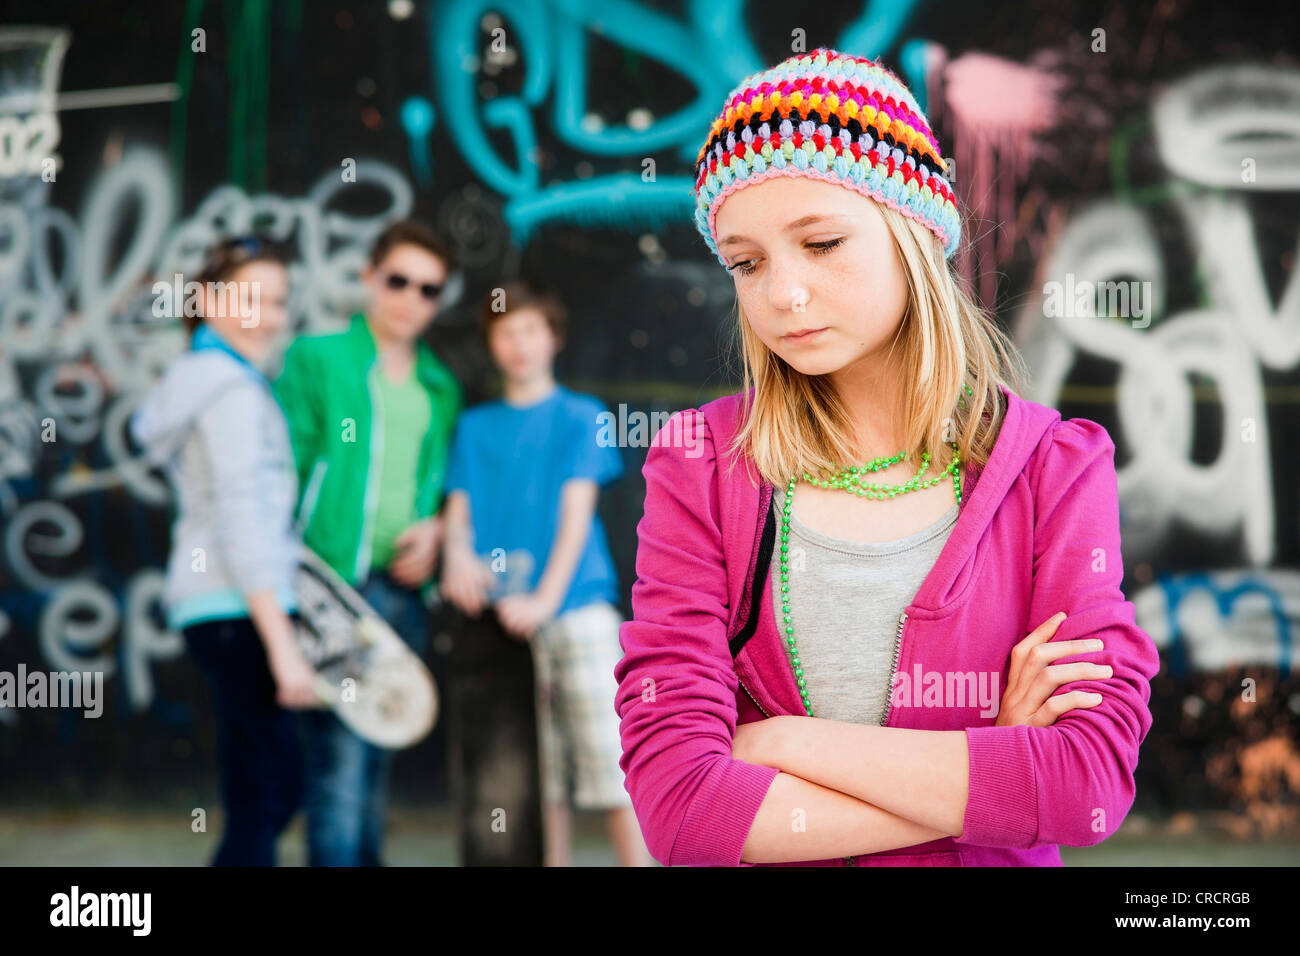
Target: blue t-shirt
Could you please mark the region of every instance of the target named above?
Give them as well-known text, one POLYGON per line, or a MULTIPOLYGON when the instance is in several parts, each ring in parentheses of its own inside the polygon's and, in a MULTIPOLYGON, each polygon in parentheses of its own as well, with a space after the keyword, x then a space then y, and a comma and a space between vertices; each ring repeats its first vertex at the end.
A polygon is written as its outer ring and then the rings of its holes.
MULTIPOLYGON (((559 528, 562 484, 571 478, 587 478, 602 486, 623 475, 623 464, 617 445, 600 443, 597 438, 610 414, 600 400, 557 385, 547 397, 522 408, 497 399, 466 410, 457 419, 443 486, 446 493, 459 489, 469 496, 476 553, 494 570, 496 583, 489 600, 536 589, 559 528)), ((591 530, 568 592, 556 616, 600 599, 618 604, 617 577, 600 517, 593 513, 591 530)))

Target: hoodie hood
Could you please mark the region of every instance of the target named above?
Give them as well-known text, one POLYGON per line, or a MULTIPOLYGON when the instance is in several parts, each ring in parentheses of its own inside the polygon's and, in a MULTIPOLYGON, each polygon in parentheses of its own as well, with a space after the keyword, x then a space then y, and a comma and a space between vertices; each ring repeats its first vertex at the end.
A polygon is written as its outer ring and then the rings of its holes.
POLYGON ((261 375, 253 368, 221 348, 203 348, 185 352, 170 364, 163 376, 149 391, 130 420, 130 433, 155 463, 162 463, 174 456, 186 439, 196 418, 220 394, 228 389, 245 385, 256 386, 261 375))

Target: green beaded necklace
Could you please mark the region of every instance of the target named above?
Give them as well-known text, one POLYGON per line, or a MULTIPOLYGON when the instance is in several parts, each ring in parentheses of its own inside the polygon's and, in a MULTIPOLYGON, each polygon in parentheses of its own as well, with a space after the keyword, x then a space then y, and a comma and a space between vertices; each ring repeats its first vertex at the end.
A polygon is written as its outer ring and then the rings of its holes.
MULTIPOLYGON (((951 442, 954 454, 949 466, 937 475, 923 482, 921 478, 929 466, 929 452, 923 452, 920 468, 912 478, 898 485, 864 484, 862 476, 880 471, 906 458, 905 451, 887 458, 877 457, 864 466, 853 466, 834 473, 829 481, 816 479, 807 472, 802 473, 803 480, 822 488, 842 489, 859 497, 883 499, 932 486, 950 474, 952 478, 955 497, 959 508, 961 501, 961 460, 957 442, 951 442)), ((792 476, 788 482, 782 512, 780 575, 783 623, 788 653, 807 715, 814 716, 797 650, 789 603, 789 579, 788 556, 792 497, 799 476, 792 476)), ((965 389, 968 395, 973 392, 967 383, 965 389)))

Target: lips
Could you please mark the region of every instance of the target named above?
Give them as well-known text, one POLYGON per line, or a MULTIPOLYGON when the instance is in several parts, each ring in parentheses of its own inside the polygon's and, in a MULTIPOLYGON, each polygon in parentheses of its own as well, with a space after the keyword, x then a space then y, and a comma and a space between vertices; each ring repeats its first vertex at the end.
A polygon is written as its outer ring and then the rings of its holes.
POLYGON ((826 331, 826 327, 821 328, 801 330, 798 332, 788 334, 782 337, 786 341, 796 343, 809 341, 822 332, 826 331))

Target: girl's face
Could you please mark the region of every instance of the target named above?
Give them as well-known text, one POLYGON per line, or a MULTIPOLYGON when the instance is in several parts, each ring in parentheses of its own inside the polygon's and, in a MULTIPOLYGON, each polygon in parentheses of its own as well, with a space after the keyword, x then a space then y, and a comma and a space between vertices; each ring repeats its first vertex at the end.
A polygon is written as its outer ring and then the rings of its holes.
POLYGON ((212 283, 205 290, 204 321, 234 349, 254 364, 262 363, 269 355, 288 324, 287 300, 288 292, 287 271, 280 263, 269 261, 253 261, 239 267, 221 283, 212 283))
POLYGON ((808 376, 867 370, 877 373, 902 320, 909 297, 906 277, 891 234, 874 201, 842 186, 803 177, 776 176, 727 196, 715 219, 719 251, 727 261, 744 314, 759 339, 794 369, 808 376))

